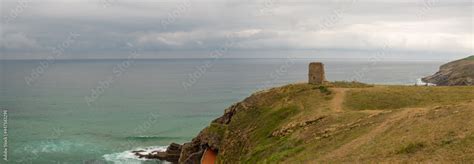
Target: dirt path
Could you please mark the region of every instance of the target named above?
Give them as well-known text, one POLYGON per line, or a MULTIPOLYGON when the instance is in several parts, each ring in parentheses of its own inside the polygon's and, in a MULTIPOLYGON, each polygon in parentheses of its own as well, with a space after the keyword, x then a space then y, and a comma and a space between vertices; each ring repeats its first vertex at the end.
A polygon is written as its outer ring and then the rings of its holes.
POLYGON ((403 119, 426 111, 426 109, 420 108, 408 108, 410 109, 405 109, 397 113, 396 113, 376 127, 371 131, 364 135, 351 141, 350 142, 343 145, 337 149, 327 154, 325 157, 321 158, 322 160, 338 158, 343 157, 347 155, 355 150, 359 147, 374 139, 376 136, 384 132, 385 131, 395 123, 403 119))
POLYGON ((336 112, 343 112, 343 104, 347 89, 343 88, 335 88, 331 90, 335 93, 335 95, 332 100, 330 104, 330 108, 336 112))

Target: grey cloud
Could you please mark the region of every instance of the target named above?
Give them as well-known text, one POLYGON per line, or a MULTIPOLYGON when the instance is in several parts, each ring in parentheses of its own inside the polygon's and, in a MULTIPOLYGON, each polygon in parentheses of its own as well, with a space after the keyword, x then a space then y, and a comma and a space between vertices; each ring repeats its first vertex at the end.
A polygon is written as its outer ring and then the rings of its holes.
MULTIPOLYGON (((21 55, 25 51, 41 54, 49 53, 44 47, 51 47, 65 39, 71 31, 82 35, 75 44, 70 47, 68 58, 117 58, 119 53, 127 53, 126 44, 131 43, 144 52, 172 51, 180 57, 188 57, 184 51, 204 51, 218 48, 232 35, 232 40, 237 43, 230 48, 237 51, 264 50, 292 50, 375 51, 389 44, 394 51, 423 53, 458 54, 462 55, 472 53, 472 12, 473 6, 472 1, 460 0, 449 1, 433 0, 410 1, 406 0, 334 0, 312 1, 300 0, 296 1, 282 0, 243 0, 219 1, 215 0, 199 1, 193 0, 161 1, 144 0, 138 1, 120 0, 84 1, 76 0, 60 1, 56 0, 38 1, 29 1, 28 6, 15 17, 11 17, 11 11, 19 6, 18 0, 6 0, 2 8, 2 43, 1 50, 9 58, 29 58, 21 55), (181 50, 183 55, 179 56, 181 50)), ((146 57, 164 57, 151 55, 146 57)))

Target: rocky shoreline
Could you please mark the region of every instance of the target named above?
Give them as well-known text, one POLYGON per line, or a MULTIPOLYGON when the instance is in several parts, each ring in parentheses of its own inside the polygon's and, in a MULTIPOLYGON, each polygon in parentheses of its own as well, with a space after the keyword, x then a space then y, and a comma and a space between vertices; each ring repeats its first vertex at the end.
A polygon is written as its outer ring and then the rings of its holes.
POLYGON ((441 66, 439 71, 433 75, 431 76, 426 77, 421 80, 426 83, 431 83, 435 84, 439 86, 470 86, 474 85, 474 56, 472 56, 467 58, 455 61, 445 64, 441 66))
POLYGON ((134 151, 133 152, 136 156, 140 158, 153 159, 157 159, 174 163, 187 163, 191 164, 196 163, 201 163, 201 159, 206 149, 209 149, 217 153, 219 152, 221 140, 222 140, 222 134, 217 132, 216 131, 215 127, 223 126, 229 124, 233 115, 238 111, 246 108, 245 103, 251 100, 251 96, 242 102, 232 105, 230 108, 226 109, 224 115, 212 121, 211 126, 207 127, 200 132, 197 137, 193 138, 191 142, 185 143, 182 145, 175 143, 170 144, 165 152, 155 151, 147 154, 143 154, 144 150, 134 151))
POLYGON ((167 148, 165 152, 159 151, 154 151, 150 153, 146 153, 146 151, 144 150, 132 151, 133 154, 140 158, 153 159, 157 159, 170 162, 178 162, 182 148, 182 145, 175 143, 171 143, 167 148))

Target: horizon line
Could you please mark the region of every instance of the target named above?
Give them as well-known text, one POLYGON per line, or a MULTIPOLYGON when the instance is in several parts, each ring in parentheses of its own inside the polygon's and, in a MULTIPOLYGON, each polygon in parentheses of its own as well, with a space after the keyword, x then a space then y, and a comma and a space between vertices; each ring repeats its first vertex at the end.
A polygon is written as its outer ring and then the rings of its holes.
MULTIPOLYGON (((212 60, 229 59, 233 60, 244 59, 296 59, 294 60, 303 59, 313 59, 320 60, 341 59, 345 59, 364 60, 371 61, 374 59, 370 57, 337 57, 329 58, 325 57, 317 58, 311 57, 305 58, 297 57, 293 58, 287 57, 254 57, 256 58, 250 57, 241 57, 243 58, 235 57, 212 58, 206 57, 202 57, 204 58, 132 58, 134 59, 126 58, 79 58, 63 59, 65 58, 59 59, 39 59, 41 58, 33 59, 0 59, 0 61, 46 61, 50 60, 57 61, 92 61, 97 60, 95 61, 106 60, 212 60)), ((451 59, 425 59, 405 58, 377 58, 378 60, 405 61, 448 61, 451 59)))

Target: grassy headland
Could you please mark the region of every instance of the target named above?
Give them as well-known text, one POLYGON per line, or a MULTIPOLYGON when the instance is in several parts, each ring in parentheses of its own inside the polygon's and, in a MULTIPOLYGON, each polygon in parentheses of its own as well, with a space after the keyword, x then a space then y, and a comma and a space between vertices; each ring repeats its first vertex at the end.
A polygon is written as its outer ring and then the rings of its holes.
POLYGON ((474 95, 474 87, 426 87, 404 86, 375 86, 356 83, 337 82, 322 86, 303 84, 293 84, 256 93, 238 104, 230 122, 224 125, 214 123, 202 133, 213 133, 219 141, 218 145, 218 163, 269 163, 356 162, 390 162, 427 161, 446 162, 450 161, 465 162, 474 161, 474 95))

